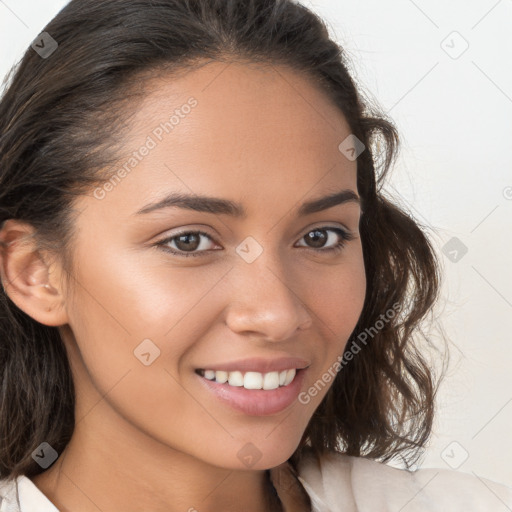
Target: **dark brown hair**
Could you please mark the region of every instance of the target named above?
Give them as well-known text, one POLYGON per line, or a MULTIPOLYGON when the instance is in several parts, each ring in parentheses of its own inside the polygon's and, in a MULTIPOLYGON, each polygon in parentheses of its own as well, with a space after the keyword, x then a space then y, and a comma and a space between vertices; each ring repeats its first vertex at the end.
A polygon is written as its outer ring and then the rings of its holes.
MULTIPOLYGON (((59 45, 46 59, 30 47, 8 77, 0 104, 0 224, 13 217, 35 226, 37 244, 58 254, 72 276, 73 198, 104 181, 108 167, 116 161, 123 134, 143 94, 145 78, 182 72, 212 60, 231 62, 238 60, 288 66, 315 81, 344 115, 353 133, 366 147, 357 159, 357 185, 363 206, 360 228, 367 280, 366 301, 347 348, 362 333, 374 329, 362 350, 349 361, 344 360, 328 393, 315 412, 291 461, 296 465, 306 445, 319 454, 330 450, 387 461, 398 456, 409 466, 429 439, 433 422, 436 378, 414 335, 421 333, 420 324, 436 301, 439 287, 439 262, 422 226, 382 193, 382 184, 397 154, 399 140, 395 126, 369 100, 365 100, 348 71, 345 51, 330 37, 325 23, 307 8, 291 0, 72 0, 44 29, 59 45), (400 312, 383 322, 381 316, 399 304, 400 312)), ((74 386, 64 344, 56 327, 42 325, 20 310, 3 291, 0 295, 0 368, 2 379, 0 394, 0 478, 35 475, 43 471, 30 455, 39 444, 46 441, 60 454, 72 436, 74 425, 74 386)))

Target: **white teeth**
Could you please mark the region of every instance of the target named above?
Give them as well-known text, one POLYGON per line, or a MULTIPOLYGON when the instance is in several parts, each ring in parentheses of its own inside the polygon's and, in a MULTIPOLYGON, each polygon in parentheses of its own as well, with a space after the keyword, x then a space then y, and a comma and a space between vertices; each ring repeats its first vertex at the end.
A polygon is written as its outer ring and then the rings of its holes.
POLYGON ((263 389, 267 390, 279 388, 279 374, 276 370, 276 372, 270 372, 265 374, 263 380, 263 389))
POLYGON ((239 371, 228 372, 224 371, 204 370, 203 376, 209 380, 213 380, 219 383, 227 383, 232 386, 239 387, 243 387, 247 389, 258 389, 271 390, 282 386, 286 386, 290 384, 296 375, 296 369, 290 369, 279 372, 276 371, 263 374, 259 372, 254 372, 250 371, 243 374, 239 371))
POLYGON ((229 376, 228 381, 229 385, 239 387, 243 386, 244 382, 243 374, 239 371, 232 371, 234 372, 229 372, 229 376))
POLYGON ((287 370, 287 373, 286 378, 284 384, 285 386, 291 383, 291 382, 294 378, 296 373, 296 370, 294 369, 289 369, 291 370, 287 370))
POLYGON ((228 372, 224 371, 217 371, 215 372, 214 373, 213 371, 215 380, 219 383, 226 383, 228 380, 228 372))
POLYGON ((262 374, 258 372, 246 372, 243 380, 243 384, 246 389, 262 389, 263 378, 262 374))

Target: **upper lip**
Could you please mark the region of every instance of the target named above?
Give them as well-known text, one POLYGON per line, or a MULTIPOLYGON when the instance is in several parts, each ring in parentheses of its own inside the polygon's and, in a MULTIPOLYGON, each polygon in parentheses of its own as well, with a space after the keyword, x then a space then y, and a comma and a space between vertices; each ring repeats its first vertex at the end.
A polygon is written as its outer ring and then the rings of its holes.
POLYGON ((204 370, 225 371, 229 372, 238 370, 246 372, 251 371, 262 373, 266 373, 274 371, 281 371, 294 368, 297 369, 302 369, 308 367, 310 363, 302 358, 294 357, 285 357, 269 359, 263 358, 252 358, 222 363, 209 364, 200 368, 204 370))

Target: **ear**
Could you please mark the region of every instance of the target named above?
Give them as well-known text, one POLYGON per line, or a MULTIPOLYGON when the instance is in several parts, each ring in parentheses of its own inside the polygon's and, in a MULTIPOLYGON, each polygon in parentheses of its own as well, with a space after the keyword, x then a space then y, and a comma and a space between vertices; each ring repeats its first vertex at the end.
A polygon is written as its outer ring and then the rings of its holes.
POLYGON ((50 264, 48 255, 42 253, 37 247, 34 235, 36 230, 30 224, 14 219, 8 219, 2 224, 0 232, 0 276, 5 292, 14 303, 23 311, 35 320, 45 325, 52 326, 65 325, 68 321, 65 305, 63 290, 61 290, 61 270, 58 264, 50 264))

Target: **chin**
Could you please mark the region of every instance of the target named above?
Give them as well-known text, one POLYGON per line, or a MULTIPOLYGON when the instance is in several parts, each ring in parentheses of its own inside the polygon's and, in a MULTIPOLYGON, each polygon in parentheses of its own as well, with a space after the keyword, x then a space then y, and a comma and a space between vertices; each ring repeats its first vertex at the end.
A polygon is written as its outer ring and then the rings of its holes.
POLYGON ((239 470, 265 470, 273 468, 287 461, 294 453, 299 443, 269 442, 269 438, 265 442, 252 441, 237 443, 233 451, 227 448, 220 453, 215 465, 228 469, 239 470))

